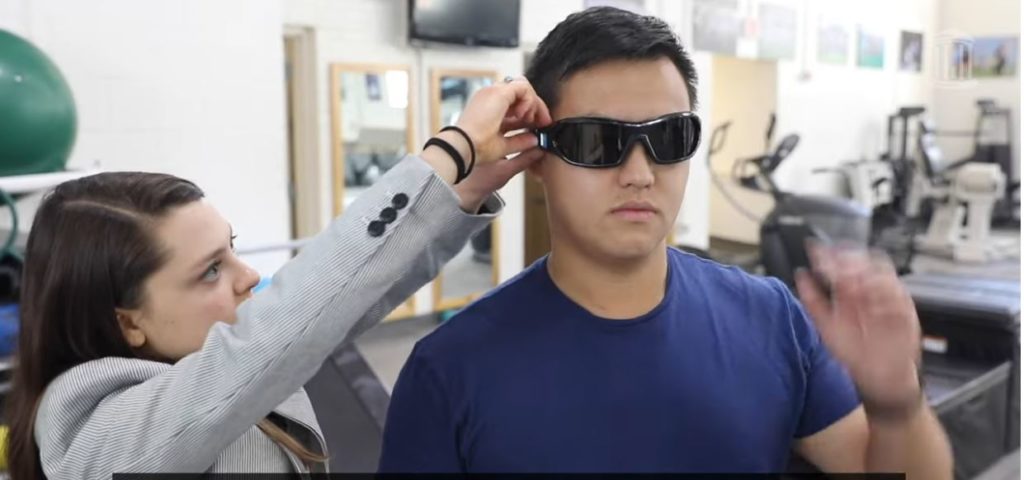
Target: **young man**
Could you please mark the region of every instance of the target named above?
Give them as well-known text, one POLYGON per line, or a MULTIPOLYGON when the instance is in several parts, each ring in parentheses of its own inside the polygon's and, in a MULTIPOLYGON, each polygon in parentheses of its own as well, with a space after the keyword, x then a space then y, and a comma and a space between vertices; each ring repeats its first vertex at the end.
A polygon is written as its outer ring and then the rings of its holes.
POLYGON ((939 425, 924 401, 916 370, 919 334, 913 306, 889 265, 858 253, 816 252, 815 267, 832 282, 835 301, 831 304, 807 275, 800 276, 800 291, 817 329, 782 282, 752 276, 666 247, 664 240, 680 208, 688 174, 687 158, 696 150, 700 128, 692 113, 697 85, 693 65, 666 23, 607 7, 572 14, 543 40, 526 76, 549 107, 556 123, 540 131, 539 143, 551 153, 531 169, 547 190, 552 253, 471 306, 417 344, 397 383, 390 408, 381 462, 383 472, 648 472, 783 471, 792 448, 825 471, 908 471, 911 479, 951 479, 950 449, 939 425))

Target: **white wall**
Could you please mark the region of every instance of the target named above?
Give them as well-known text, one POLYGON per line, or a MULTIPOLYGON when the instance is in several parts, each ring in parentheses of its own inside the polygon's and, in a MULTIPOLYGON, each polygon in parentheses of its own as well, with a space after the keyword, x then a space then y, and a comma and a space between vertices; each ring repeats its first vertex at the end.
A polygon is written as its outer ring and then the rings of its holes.
MULTIPOLYGON (((175 174, 197 182, 239 234, 238 246, 286 241, 290 227, 285 149, 283 55, 280 0, 108 0, 100 3, 71 0, 0 0, 0 27, 25 37, 48 54, 63 72, 73 92, 78 110, 79 132, 69 166, 83 166, 98 161, 104 170, 145 170, 175 174)), ((263 254, 247 258, 263 274, 273 273, 286 258, 284 254, 263 254)), ((30 214, 31 204, 22 213, 30 214)))
MULTIPOLYGON (((885 123, 888 115, 904 104, 930 104, 932 95, 931 80, 934 51, 926 46, 937 30, 938 0, 865 0, 854 2, 846 0, 739 0, 738 7, 741 18, 753 21, 754 29, 759 5, 765 3, 786 6, 795 10, 797 18, 797 41, 795 59, 777 61, 776 98, 763 101, 775 104, 777 112, 776 140, 789 133, 800 133, 801 141, 795 152, 777 169, 774 178, 781 189, 802 193, 839 194, 838 178, 830 175, 810 175, 815 168, 836 166, 847 161, 877 157, 884 148, 885 123), (819 64, 817 60, 818 29, 823 15, 841 20, 848 32, 848 56, 846 65, 819 64), (861 23, 885 35, 885 65, 883 69, 865 69, 856 66, 857 28, 861 23), (926 45, 921 73, 898 72, 897 56, 901 29, 924 33, 926 45)), ((759 224, 739 217, 735 210, 727 208, 716 210, 716 205, 723 206, 720 193, 713 188, 709 205, 713 219, 709 234, 736 241, 757 242, 759 224)), ((705 122, 709 129, 725 121, 733 121, 732 132, 751 128, 761 133, 765 127, 764 119, 738 115, 733 118, 720 118, 721 112, 705 105, 705 122), (718 111, 719 115, 707 114, 718 111)), ((716 85, 734 84, 737 97, 747 97, 743 83, 752 79, 743 78, 728 82, 717 82, 729 71, 715 72, 713 67, 711 72, 701 72, 702 78, 716 78, 716 85)), ((737 57, 755 59, 757 52, 756 35, 740 38, 737 57)), ((766 211, 772 204, 765 196, 759 200, 743 191, 735 193, 749 204, 754 213, 766 211)), ((683 24, 691 23, 690 7, 684 5, 683 24)), ((705 81, 701 86, 707 90, 712 83, 705 81)), ((733 157, 719 159, 730 164, 733 157)))
MULTIPOLYGON (((782 189, 803 193, 838 193, 838 180, 830 176, 810 176, 812 170, 863 158, 877 158, 883 149, 886 117, 901 105, 917 103, 930 104, 932 99, 931 76, 934 51, 926 46, 936 36, 938 18, 938 0, 763 0, 738 0, 740 15, 755 18, 761 2, 792 7, 797 13, 797 46, 794 60, 778 61, 776 139, 788 133, 799 133, 802 141, 793 154, 776 172, 775 179, 782 189), (842 67, 817 63, 817 40, 819 20, 824 13, 845 20, 849 36, 848 63, 842 67), (884 34, 886 39, 885 66, 880 70, 856 68, 856 28, 861 22, 884 34), (921 32, 925 35, 924 70, 920 73, 899 72, 896 64, 900 30, 921 32)), ((692 46, 692 1, 648 1, 681 35, 684 45, 692 46)), ((706 218, 712 209, 707 171, 703 171, 697 178, 691 178, 684 206, 683 220, 706 218)), ((715 74, 708 52, 695 52, 702 93, 708 94, 715 74)), ((714 118, 710 113, 715 110, 710 101, 702 101, 701 113, 708 131, 722 121, 743 122, 747 119, 714 118)), ((756 238, 757 224, 744 222, 730 233, 736 238, 756 238)), ((740 39, 738 53, 748 59, 756 54, 756 41, 751 37, 740 39)), ((702 238, 690 244, 706 245, 709 225, 706 220, 700 223, 702 238)))
MULTIPOLYGON (((1020 108, 1021 104, 1020 59, 1018 59, 1017 75, 1013 77, 975 79, 970 81, 950 82, 937 78, 933 85, 934 107, 933 117, 938 128, 952 130, 974 130, 977 116, 977 109, 974 102, 978 98, 987 97, 995 99, 998 104, 1011 109, 1016 133, 1021 126, 1020 108)), ((990 36, 1002 36, 1021 37, 1021 0, 940 0, 939 31, 948 38, 968 38, 990 36)), ((974 149, 971 138, 958 139, 939 139, 946 158, 953 160, 968 157, 974 149)), ((1015 177, 1019 179, 1020 157, 1020 136, 1014 139, 1015 177)))
MULTIPOLYGON (((709 114, 713 107, 712 91, 709 87, 713 80, 712 61, 713 57, 709 54, 690 50, 699 82, 697 93, 698 108, 697 113, 701 116, 704 130, 701 144, 696 154, 691 158, 689 176, 685 195, 676 225, 675 243, 707 250, 709 246, 710 218, 710 177, 707 165, 710 134, 712 125, 709 114)), ((689 25, 684 28, 678 28, 685 46, 693 43, 685 39, 689 32, 689 25)))
MULTIPOLYGON (((990 97, 1012 109, 1016 128, 1020 127, 1020 77, 954 82, 945 81, 941 74, 945 58, 940 56, 942 43, 951 39, 985 36, 1020 36, 1021 9, 1019 0, 865 0, 854 2, 846 0, 770 0, 797 9, 799 30, 796 59, 778 63, 778 113, 777 138, 789 132, 800 133, 801 143, 790 158, 777 170, 775 179, 782 189, 803 193, 838 194, 837 177, 811 175, 814 168, 835 166, 846 161, 877 158, 885 150, 885 132, 887 116, 905 105, 925 105, 941 130, 973 130, 977 116, 975 98, 990 97), (818 26, 822 15, 843 20, 849 35, 848 61, 845 66, 817 63, 818 26), (856 67, 857 25, 865 25, 885 35, 885 66, 880 70, 856 67), (898 56, 901 30, 924 33, 923 69, 920 73, 899 71, 898 56)), ((973 147, 971 138, 940 140, 947 158, 958 159, 969 155, 973 147)), ((740 0, 740 12, 755 12, 759 0, 740 0)), ((1019 136, 1013 148, 1019 177, 1020 151, 1019 136)), ((753 235, 757 225, 749 224, 745 237, 753 235)), ((745 54, 751 54, 757 49, 741 48, 745 54)), ((711 118, 711 125, 727 119, 711 118)))
MULTIPOLYGON (((562 18, 583 7, 583 0, 522 0, 520 49, 410 48, 406 39, 406 1, 394 0, 180 0, 110 0, 102 3, 67 0, 0 0, 0 27, 22 34, 47 51, 64 71, 75 94, 80 114, 80 135, 71 163, 79 165, 99 159, 105 169, 143 169, 175 173, 197 181, 241 233, 240 246, 280 241, 289 237, 285 144, 282 39, 284 25, 312 27, 315 32, 320 153, 321 223, 330 220, 331 196, 329 65, 334 62, 400 64, 411 68, 418 145, 429 136, 429 77, 432 68, 494 69, 500 76, 521 74, 524 57, 562 18)), ((883 146, 884 120, 889 113, 904 103, 934 104, 940 125, 953 124, 952 119, 973 121, 973 102, 967 104, 968 114, 957 110, 954 94, 935 89, 932 73, 941 6, 943 23, 978 34, 1019 34, 1018 0, 984 0, 984 4, 1010 6, 1011 13, 982 16, 979 2, 964 0, 813 0, 772 0, 798 8, 798 59, 778 63, 778 133, 800 132, 803 143, 777 173, 779 185, 799 191, 830 191, 833 186, 828 177, 807 177, 811 168, 877 156, 883 146), (816 63, 817 16, 826 11, 848 21, 851 59, 845 67, 816 63), (886 67, 881 71, 854 67, 857 22, 869 23, 887 34, 886 67), (896 56, 901 28, 925 33, 925 71, 919 74, 897 72, 896 56)), ((691 164, 691 174, 675 237, 678 242, 706 248, 709 229, 709 179, 704 163, 707 138, 691 164)), ((511 278, 522 266, 523 182, 517 177, 502 192, 509 205, 501 221, 501 278, 511 278)), ((692 47, 692 0, 645 0, 646 9, 670 23, 687 47, 692 47)), ((707 133, 721 119, 711 118, 712 55, 692 51, 700 82, 698 98, 707 133)), ((1007 101, 1019 104, 1018 81, 979 83, 979 88, 1004 87, 1007 101)), ((283 261, 283 254, 251 258, 267 274, 283 261)), ((418 296, 420 310, 430 309, 430 293, 425 289, 418 296)), ((743 12, 756 12, 757 0, 742 0, 743 12)))
MULTIPOLYGON (((717 55, 712 57, 713 82, 705 82, 705 89, 711 92, 714 107, 710 114, 709 130, 728 120, 730 124, 720 150, 712 160, 712 168, 720 182, 721 188, 711 188, 708 203, 711 221, 710 226, 711 236, 736 242, 754 244, 759 241, 760 220, 774 207, 774 201, 769 194, 748 189, 731 180, 733 166, 738 159, 750 159, 764 154, 765 144, 764 137, 770 116, 777 110, 777 62, 749 60, 717 55)), ((748 169, 745 174, 753 173, 748 169)))
MULTIPOLYGON (((240 247, 279 242, 289 237, 282 39, 284 25, 312 27, 315 33, 320 151, 321 224, 326 225, 331 213, 331 150, 329 96, 329 65, 334 62, 396 64, 411 66, 418 145, 429 136, 429 76, 432 68, 494 69, 501 76, 522 74, 524 51, 530 51, 561 19, 584 6, 582 0, 522 0, 520 49, 410 48, 406 39, 406 1, 392 0, 242 0, 200 1, 112 0, 100 3, 69 0, 0 0, 0 26, 24 35, 49 53, 65 73, 75 94, 80 117, 79 138, 70 163, 74 166, 100 161, 104 170, 130 169, 172 172, 199 182, 241 235, 240 247)), ((523 266, 523 178, 515 178, 501 192, 509 205, 501 218, 501 279, 513 277, 523 266)), ((700 154, 693 161, 687 195, 675 233, 677 242, 703 247, 707 244, 707 177, 700 154)), ((676 27, 688 44, 687 1, 646 0, 646 7, 676 27)), ((248 257, 263 274, 270 274, 286 259, 284 253, 248 257)), ((429 288, 418 293, 418 311, 431 309, 429 288)), ((710 57, 694 54, 701 77, 709 71, 710 57)), ((702 89, 701 102, 706 107, 711 100, 702 89)))
POLYGON ((932 47, 937 31, 937 0, 862 0, 855 2, 843 0, 816 0, 805 3, 799 16, 800 29, 796 60, 779 63, 778 135, 793 132, 801 134, 801 142, 790 158, 780 166, 775 177, 781 188, 804 193, 837 193, 836 177, 810 175, 814 168, 835 166, 844 162, 861 159, 877 159, 885 147, 884 141, 887 116, 905 104, 930 104, 932 99, 931 78, 935 63, 935 51, 932 47), (819 18, 824 13, 847 20, 850 42, 848 65, 830 65, 817 63, 817 38, 819 18), (885 64, 882 70, 856 67, 857 24, 866 25, 885 36, 885 64), (901 72, 898 68, 898 55, 901 29, 924 34, 923 72, 918 73, 901 72))

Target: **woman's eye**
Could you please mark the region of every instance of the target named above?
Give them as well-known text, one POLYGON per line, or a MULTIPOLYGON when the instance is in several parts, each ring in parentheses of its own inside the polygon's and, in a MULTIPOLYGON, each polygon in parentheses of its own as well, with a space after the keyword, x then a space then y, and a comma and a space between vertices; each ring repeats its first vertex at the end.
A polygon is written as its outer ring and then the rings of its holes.
POLYGON ((207 282, 211 282, 217 280, 219 277, 221 265, 221 262, 218 261, 211 265, 204 273, 201 278, 202 281, 207 282))

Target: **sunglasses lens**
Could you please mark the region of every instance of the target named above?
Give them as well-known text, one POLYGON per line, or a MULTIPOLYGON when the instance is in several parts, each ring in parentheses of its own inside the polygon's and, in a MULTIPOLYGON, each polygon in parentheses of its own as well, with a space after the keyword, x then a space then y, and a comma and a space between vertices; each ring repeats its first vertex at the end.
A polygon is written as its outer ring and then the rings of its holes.
POLYGON ((588 167, 615 167, 623 160, 623 149, 638 135, 643 135, 650 143, 656 162, 664 164, 680 162, 689 158, 695 153, 700 139, 700 122, 697 116, 689 115, 677 115, 663 118, 650 124, 640 126, 625 124, 613 121, 582 121, 562 124, 551 132, 551 147, 572 164, 588 167))
POLYGON ((575 164, 590 167, 602 167, 615 166, 621 154, 620 137, 620 127, 612 124, 590 123, 576 123, 564 125, 553 137, 554 144, 561 154, 575 164))
POLYGON ((650 143, 658 163, 673 163, 690 158, 695 152, 699 143, 700 135, 700 124, 698 118, 694 116, 678 116, 680 117, 667 118, 660 122, 644 127, 645 132, 650 143))

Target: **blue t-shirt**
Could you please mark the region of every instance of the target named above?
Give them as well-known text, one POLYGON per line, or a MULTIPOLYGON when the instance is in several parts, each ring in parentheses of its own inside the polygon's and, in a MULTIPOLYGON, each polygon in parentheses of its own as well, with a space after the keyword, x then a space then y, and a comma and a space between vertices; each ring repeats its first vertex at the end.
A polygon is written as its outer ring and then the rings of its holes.
POLYGON ((397 382, 388 414, 380 467, 385 472, 783 472, 794 440, 818 432, 851 412, 860 402, 848 374, 827 351, 802 307, 780 281, 758 277, 671 248, 665 299, 649 313, 631 320, 610 320, 594 316, 564 295, 552 281, 544 258, 470 306, 418 343, 397 382))

